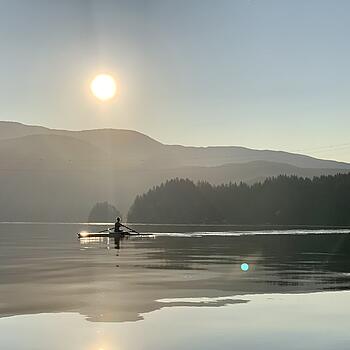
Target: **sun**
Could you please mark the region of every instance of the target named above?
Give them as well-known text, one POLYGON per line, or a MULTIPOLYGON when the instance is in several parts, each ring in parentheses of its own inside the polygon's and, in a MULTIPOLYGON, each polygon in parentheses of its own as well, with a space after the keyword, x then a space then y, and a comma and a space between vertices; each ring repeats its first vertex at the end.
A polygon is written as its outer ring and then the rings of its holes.
POLYGON ((90 86, 91 91, 93 95, 97 98, 102 101, 106 101, 111 99, 116 95, 117 89, 116 83, 114 78, 111 75, 107 74, 99 74, 91 81, 90 86))

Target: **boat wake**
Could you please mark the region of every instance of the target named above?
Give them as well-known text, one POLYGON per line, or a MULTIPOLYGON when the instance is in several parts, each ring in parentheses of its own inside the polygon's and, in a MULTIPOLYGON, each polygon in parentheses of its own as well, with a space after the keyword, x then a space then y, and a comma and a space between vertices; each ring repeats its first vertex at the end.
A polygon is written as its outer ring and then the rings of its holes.
POLYGON ((155 236, 185 237, 190 237, 217 236, 221 236, 225 237, 232 236, 245 236, 268 235, 322 235, 345 234, 350 234, 350 229, 322 229, 318 230, 304 229, 299 229, 297 230, 262 230, 240 231, 203 231, 182 233, 166 232, 151 232, 155 236))

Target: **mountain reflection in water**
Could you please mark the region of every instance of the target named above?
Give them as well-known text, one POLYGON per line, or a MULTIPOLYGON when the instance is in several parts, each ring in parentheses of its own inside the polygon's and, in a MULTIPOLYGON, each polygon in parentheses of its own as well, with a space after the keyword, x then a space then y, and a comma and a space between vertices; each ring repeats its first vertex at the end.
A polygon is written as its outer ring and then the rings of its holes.
POLYGON ((103 238, 78 240, 75 233, 88 227, 81 225, 34 225, 1 224, 0 229, 0 316, 58 312, 78 312, 93 322, 104 321, 110 322, 137 321, 146 313, 167 306, 215 307, 230 304, 250 302, 244 295, 268 293, 294 293, 350 289, 350 237, 347 231, 320 231, 315 234, 297 234, 293 231, 268 234, 260 234, 238 235, 203 234, 167 235, 157 234, 152 238, 133 237, 123 240, 103 238), (249 271, 243 272, 240 267, 241 263, 249 263, 249 271), (194 301, 190 298, 206 298, 211 300, 194 301))

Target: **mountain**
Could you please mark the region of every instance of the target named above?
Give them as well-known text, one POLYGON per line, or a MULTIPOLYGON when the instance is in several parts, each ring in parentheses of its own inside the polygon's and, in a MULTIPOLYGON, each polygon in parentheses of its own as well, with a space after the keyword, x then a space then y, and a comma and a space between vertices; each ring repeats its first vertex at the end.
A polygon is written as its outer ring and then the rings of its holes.
POLYGON ((303 168, 314 168, 319 169, 323 168, 344 169, 344 168, 349 169, 350 164, 329 160, 317 159, 306 155, 290 153, 281 151, 263 150, 257 150, 241 147, 232 146, 200 147, 166 146, 173 159, 176 159, 184 165, 215 166, 232 163, 244 163, 254 161, 268 161, 276 163, 284 163, 303 168))
POLYGON ((144 166, 146 162, 152 167, 156 165, 162 168, 175 168, 183 166, 219 166, 224 164, 237 163, 245 163, 255 161, 265 161, 288 164, 303 168, 328 169, 350 169, 350 164, 336 161, 319 159, 304 155, 280 151, 264 150, 258 150, 234 146, 221 146, 197 147, 173 145, 165 145, 139 132, 130 130, 110 129, 101 129, 77 131, 50 129, 39 126, 28 126, 20 123, 0 121, 0 140, 5 140, 27 136, 52 135, 69 137, 89 143, 114 158, 125 161, 144 166))
POLYGON ((3 139, 7 139, 20 137, 24 136, 44 134, 49 134, 51 133, 50 129, 43 127, 39 126, 25 125, 21 123, 15 122, 4 121, 0 121, 0 140, 3 139))
POLYGON ((328 160, 323 160, 298 154, 265 150, 256 150, 240 147, 189 147, 174 145, 165 145, 139 132, 128 130, 105 129, 76 131, 60 130, 9 122, 0 122, 0 183, 2 195, 0 199, 0 221, 86 221, 88 214, 95 203, 107 201, 115 206, 125 214, 136 195, 161 182, 174 177, 187 177, 193 180, 204 180, 216 184, 227 182, 246 181, 250 183, 281 174, 305 176, 310 177, 322 174, 332 174, 350 171, 350 164, 328 160))

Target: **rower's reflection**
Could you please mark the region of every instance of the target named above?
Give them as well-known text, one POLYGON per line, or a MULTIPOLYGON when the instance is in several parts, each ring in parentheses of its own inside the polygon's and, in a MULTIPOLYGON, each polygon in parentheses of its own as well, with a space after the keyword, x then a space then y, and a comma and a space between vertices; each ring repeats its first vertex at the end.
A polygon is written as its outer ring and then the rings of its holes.
POLYGON ((126 240, 129 239, 129 236, 123 235, 117 235, 112 238, 114 241, 114 249, 115 249, 119 250, 121 247, 121 242, 122 240, 126 240))
MULTIPOLYGON (((118 250, 120 249, 120 245, 121 237, 119 236, 115 236, 114 239, 114 248, 118 250)), ((119 255, 118 253, 117 255, 119 255)))

